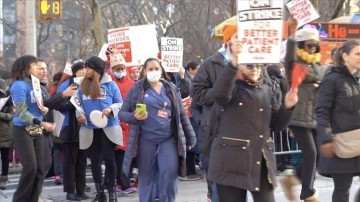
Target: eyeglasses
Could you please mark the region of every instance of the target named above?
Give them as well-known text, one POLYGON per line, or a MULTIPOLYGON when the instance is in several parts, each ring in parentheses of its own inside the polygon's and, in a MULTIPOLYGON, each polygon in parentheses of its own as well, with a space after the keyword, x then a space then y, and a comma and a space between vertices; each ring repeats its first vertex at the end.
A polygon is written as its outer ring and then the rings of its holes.
POLYGON ((252 70, 256 68, 259 69, 260 69, 264 66, 262 65, 248 64, 247 63, 246 67, 248 70, 252 70))
POLYGON ((306 47, 310 49, 315 48, 316 48, 320 45, 316 44, 305 44, 306 47))

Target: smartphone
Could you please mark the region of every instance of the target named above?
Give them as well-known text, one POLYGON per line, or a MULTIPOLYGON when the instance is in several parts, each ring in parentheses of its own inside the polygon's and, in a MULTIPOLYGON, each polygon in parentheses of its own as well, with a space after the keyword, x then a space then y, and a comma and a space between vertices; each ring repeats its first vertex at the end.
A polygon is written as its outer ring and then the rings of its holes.
POLYGON ((141 114, 146 113, 147 109, 146 110, 146 105, 144 104, 136 104, 136 113, 140 113, 141 114))

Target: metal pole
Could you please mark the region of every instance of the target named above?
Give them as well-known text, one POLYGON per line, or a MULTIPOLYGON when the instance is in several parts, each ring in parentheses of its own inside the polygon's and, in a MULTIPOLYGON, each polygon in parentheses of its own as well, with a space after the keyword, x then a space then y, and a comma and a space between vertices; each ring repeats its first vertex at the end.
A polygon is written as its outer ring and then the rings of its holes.
POLYGON ((37 56, 37 51, 36 32, 36 28, 35 9, 35 0, 27 0, 26 3, 26 54, 31 55, 37 56))

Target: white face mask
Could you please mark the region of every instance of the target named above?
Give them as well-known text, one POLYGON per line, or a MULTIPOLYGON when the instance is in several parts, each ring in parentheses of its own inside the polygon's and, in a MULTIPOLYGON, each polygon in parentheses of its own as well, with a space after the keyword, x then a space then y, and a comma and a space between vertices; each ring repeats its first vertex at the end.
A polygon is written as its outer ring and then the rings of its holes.
POLYGON ((151 72, 147 72, 146 76, 148 80, 148 81, 153 82, 158 82, 160 80, 161 76, 161 72, 159 71, 149 71, 151 72))
POLYGON ((127 74, 127 72, 125 71, 123 72, 114 72, 114 76, 119 79, 120 79, 126 76, 127 74))

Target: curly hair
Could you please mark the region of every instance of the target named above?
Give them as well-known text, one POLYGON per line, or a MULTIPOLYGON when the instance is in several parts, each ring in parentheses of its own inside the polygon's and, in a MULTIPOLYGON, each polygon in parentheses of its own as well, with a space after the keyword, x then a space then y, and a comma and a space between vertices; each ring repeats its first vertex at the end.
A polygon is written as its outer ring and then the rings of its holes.
POLYGON ((35 63, 38 61, 36 57, 31 55, 24 55, 26 56, 22 56, 16 59, 12 66, 11 73, 13 79, 16 80, 22 80, 27 77, 28 77, 28 71, 30 67, 30 64, 35 63))

